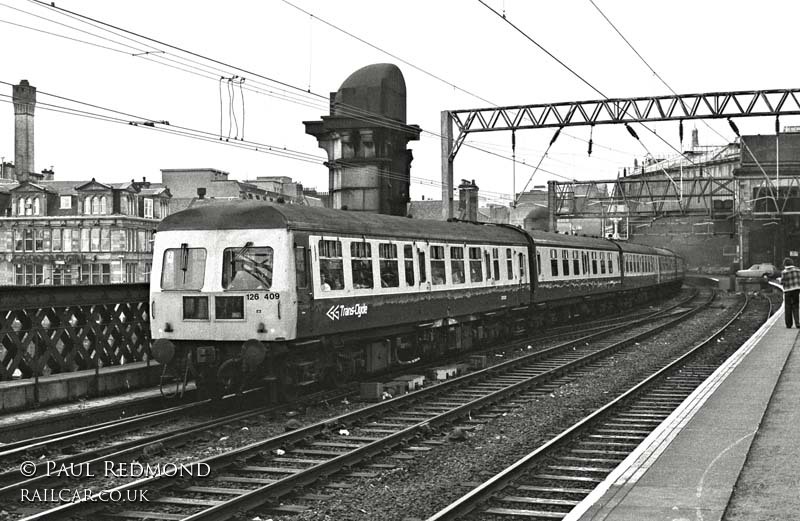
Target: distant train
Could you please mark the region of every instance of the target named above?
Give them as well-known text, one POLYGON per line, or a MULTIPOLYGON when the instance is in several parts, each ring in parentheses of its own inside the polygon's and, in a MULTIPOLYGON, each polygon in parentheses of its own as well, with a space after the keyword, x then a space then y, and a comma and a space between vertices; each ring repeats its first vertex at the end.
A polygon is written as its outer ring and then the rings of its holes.
POLYGON ((195 376, 200 387, 215 393, 255 378, 273 382, 277 388, 290 392, 321 383, 335 383, 382 372, 394 366, 435 358, 453 350, 466 350, 493 340, 511 338, 544 325, 632 306, 680 288, 684 275, 684 260, 668 250, 608 240, 540 232, 531 233, 506 225, 435 221, 289 205, 242 202, 204 204, 169 216, 160 223, 155 239, 150 295, 153 356, 175 374, 195 376))

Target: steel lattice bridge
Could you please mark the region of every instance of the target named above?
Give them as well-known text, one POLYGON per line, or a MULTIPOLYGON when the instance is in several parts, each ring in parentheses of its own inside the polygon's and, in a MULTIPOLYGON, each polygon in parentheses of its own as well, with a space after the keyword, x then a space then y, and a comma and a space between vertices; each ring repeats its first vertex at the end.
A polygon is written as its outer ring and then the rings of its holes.
POLYGON ((443 205, 443 215, 445 219, 452 217, 453 161, 468 134, 479 132, 504 131, 611 124, 623 124, 683 120, 792 115, 800 115, 800 89, 761 90, 686 94, 551 103, 443 111, 441 115, 443 200, 452 203, 443 205), (454 138, 454 125, 458 130, 458 135, 454 138))

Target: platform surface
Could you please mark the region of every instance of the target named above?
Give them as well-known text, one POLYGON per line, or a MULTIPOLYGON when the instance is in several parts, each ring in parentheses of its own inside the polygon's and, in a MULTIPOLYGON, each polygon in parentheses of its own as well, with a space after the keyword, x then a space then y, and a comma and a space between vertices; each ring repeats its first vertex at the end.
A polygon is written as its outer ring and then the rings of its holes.
POLYGON ((564 519, 572 521, 696 521, 779 519, 794 519, 800 517, 800 502, 797 498, 800 461, 800 353, 793 353, 800 329, 786 329, 782 308, 671 415, 591 494, 564 519), (774 517, 774 506, 782 502, 794 515, 774 517), (786 480, 768 478, 778 463, 786 475, 786 480), (734 488, 738 491, 732 502, 734 488))

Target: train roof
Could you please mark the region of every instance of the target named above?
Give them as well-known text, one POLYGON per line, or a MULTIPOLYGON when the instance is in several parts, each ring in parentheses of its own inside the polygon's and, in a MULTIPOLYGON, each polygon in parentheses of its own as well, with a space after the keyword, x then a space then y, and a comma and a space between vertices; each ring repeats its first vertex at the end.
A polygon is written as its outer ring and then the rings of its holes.
POLYGON ((667 256, 676 256, 676 254, 668 249, 644 245, 635 243, 625 242, 619 242, 623 252, 647 254, 652 254, 654 253, 667 256))
POLYGON ((589 248, 602 250, 619 251, 615 243, 605 239, 598 238, 554 233, 534 230, 528 233, 533 237, 536 246, 545 246, 589 248))
POLYGON ((488 243, 514 244, 523 245, 527 244, 523 231, 506 226, 484 225, 461 222, 451 222, 415 219, 364 212, 345 211, 297 205, 243 201, 239 202, 210 203, 195 206, 168 216, 159 224, 157 231, 257 229, 284 229, 313 232, 319 234, 364 235, 395 238, 428 239, 463 242, 467 240, 488 243))

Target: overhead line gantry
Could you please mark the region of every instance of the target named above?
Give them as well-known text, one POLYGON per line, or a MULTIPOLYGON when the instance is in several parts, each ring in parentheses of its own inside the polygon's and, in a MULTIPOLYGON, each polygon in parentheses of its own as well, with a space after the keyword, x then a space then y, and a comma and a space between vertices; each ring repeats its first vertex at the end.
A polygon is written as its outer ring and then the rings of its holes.
POLYGON ((443 216, 445 220, 453 217, 453 163, 456 155, 469 133, 500 131, 514 131, 528 129, 654 122, 676 120, 713 119, 741 117, 795 115, 800 115, 800 89, 775 89, 771 90, 757 90, 594 100, 441 111, 441 172, 442 176, 443 216), (454 125, 459 131, 454 138, 454 125))

